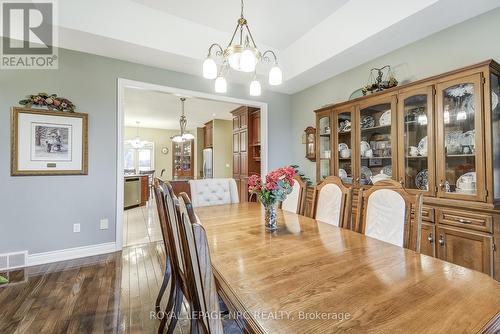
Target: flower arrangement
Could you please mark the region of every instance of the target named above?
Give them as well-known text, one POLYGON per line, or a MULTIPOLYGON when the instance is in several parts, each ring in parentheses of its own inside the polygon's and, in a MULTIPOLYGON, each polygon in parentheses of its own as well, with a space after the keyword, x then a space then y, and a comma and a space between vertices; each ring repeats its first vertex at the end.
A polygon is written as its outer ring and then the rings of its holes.
POLYGON ((277 169, 270 172, 266 175, 265 182, 257 175, 252 175, 248 181, 248 185, 249 193, 256 194, 263 205, 265 209, 266 228, 269 230, 273 230, 277 229, 277 222, 276 207, 279 202, 285 200, 287 195, 291 193, 293 189, 294 181, 293 177, 296 173, 295 169, 290 166, 277 169))
POLYGON ((19 104, 24 105, 30 107, 34 105, 42 107, 46 107, 50 110, 72 112, 74 112, 75 106, 71 101, 63 97, 59 97, 55 94, 48 95, 47 93, 39 93, 35 95, 28 95, 26 99, 19 101, 19 104))

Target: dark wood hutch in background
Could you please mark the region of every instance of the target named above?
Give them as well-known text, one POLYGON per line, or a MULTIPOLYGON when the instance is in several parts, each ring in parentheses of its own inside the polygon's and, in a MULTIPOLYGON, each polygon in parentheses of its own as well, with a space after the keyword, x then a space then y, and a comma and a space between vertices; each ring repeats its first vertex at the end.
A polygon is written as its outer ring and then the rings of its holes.
POLYGON ((255 174, 261 175, 261 144, 260 140, 261 136, 260 129, 260 109, 252 107, 242 106, 231 112, 233 116, 233 176, 237 184, 241 202, 245 202, 249 200, 248 187, 248 176, 255 174))
POLYGON ((371 176, 381 172, 402 183, 408 190, 424 193, 421 253, 483 272, 500 280, 500 258, 496 249, 500 243, 500 132, 499 87, 500 67, 495 61, 487 61, 482 63, 345 102, 332 105, 316 110, 316 172, 318 182, 330 175, 340 176, 345 184, 353 186, 353 218, 357 213, 357 189, 371 187, 371 176))

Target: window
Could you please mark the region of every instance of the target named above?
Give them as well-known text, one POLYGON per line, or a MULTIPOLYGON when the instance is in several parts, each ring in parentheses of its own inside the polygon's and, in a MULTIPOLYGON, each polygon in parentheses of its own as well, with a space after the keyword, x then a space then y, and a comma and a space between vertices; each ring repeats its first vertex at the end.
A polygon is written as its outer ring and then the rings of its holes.
POLYGON ((143 171, 154 170, 154 142, 145 142, 145 145, 141 148, 133 148, 129 143, 125 143, 124 156, 124 170, 135 170, 136 172, 143 171))

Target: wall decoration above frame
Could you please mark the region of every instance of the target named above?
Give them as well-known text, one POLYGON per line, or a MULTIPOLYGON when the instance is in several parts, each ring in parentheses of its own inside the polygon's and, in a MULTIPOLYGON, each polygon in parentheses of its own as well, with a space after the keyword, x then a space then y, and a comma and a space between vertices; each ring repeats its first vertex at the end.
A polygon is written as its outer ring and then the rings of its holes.
POLYGON ((11 176, 43 175, 88 175, 88 115, 83 113, 73 113, 49 111, 17 107, 13 107, 11 123, 11 176))

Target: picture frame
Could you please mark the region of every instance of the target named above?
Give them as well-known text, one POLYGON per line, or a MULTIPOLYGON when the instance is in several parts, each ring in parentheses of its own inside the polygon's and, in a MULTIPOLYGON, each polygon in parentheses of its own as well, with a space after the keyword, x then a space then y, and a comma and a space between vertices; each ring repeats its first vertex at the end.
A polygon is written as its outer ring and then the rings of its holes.
POLYGON ((88 175, 88 114, 71 112, 60 112, 43 109, 37 109, 18 107, 12 107, 11 112, 11 176, 72 175, 88 175))

